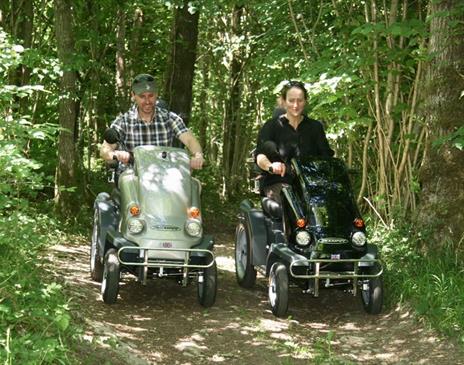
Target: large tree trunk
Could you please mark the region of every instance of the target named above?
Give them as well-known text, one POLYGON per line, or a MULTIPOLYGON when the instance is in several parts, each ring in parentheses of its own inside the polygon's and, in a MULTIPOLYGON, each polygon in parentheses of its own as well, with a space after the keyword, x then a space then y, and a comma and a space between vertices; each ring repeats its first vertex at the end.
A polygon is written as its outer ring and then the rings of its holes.
POLYGON ((63 72, 60 82, 59 121, 61 129, 58 142, 58 163, 56 177, 55 197, 56 207, 59 214, 64 217, 71 217, 79 208, 79 204, 76 204, 76 193, 65 190, 74 187, 79 187, 76 171, 77 163, 76 143, 77 141, 77 105, 76 101, 77 91, 77 73, 72 68, 73 57, 75 44, 74 43, 72 9, 70 0, 55 0, 54 6, 55 12, 55 30, 57 45, 58 56, 63 72))
POLYGON ((170 60, 167 66, 166 75, 165 93, 164 97, 170 109, 180 115, 188 126, 189 123, 192 103, 192 91, 198 34, 198 27, 199 13, 198 11, 193 14, 189 13, 188 1, 184 0, 183 8, 176 8, 175 13, 172 37, 172 46, 170 60))
MULTIPOLYGON (((432 16, 429 49, 429 53, 432 58, 428 74, 428 83, 426 89, 426 110, 427 118, 431 131, 431 143, 427 151, 427 157, 420 174, 422 189, 420 197, 419 221, 422 227, 432 230, 434 244, 444 244, 447 240, 457 244, 462 242, 464 238, 464 151, 456 147, 453 135, 457 130, 463 131, 464 102, 461 96, 464 88, 464 13, 456 11, 462 0, 430 1, 432 16)), ((462 144, 462 133, 460 138, 462 144)))

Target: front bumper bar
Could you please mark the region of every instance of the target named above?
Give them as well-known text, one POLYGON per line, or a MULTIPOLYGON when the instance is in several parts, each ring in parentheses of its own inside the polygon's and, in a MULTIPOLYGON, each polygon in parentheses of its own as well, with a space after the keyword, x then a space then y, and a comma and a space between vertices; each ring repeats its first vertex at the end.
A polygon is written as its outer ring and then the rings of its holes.
POLYGON ((145 286, 149 268, 159 268, 162 277, 163 268, 177 268, 182 269, 183 281, 184 285, 187 285, 188 271, 190 269, 205 269, 210 267, 214 264, 215 260, 214 254, 211 250, 194 248, 190 249, 182 248, 146 248, 130 246, 123 246, 118 251, 118 259, 122 265, 133 266, 139 266, 143 267, 142 282, 145 286), (149 258, 149 253, 154 251, 165 251, 184 252, 184 260, 177 260, 157 259, 149 258), (194 264, 190 263, 191 254, 197 254, 197 256, 210 257, 208 264, 194 264), (137 253, 137 257, 143 258, 143 261, 126 261, 121 258, 124 257, 133 257, 134 253, 137 253))
POLYGON ((353 295, 357 295, 358 279, 375 278, 381 276, 383 273, 383 266, 379 259, 369 258, 362 258, 360 259, 298 259, 291 262, 289 266, 289 274, 293 277, 299 279, 314 279, 314 296, 318 297, 319 291, 319 281, 324 279, 328 280, 333 279, 353 279, 353 295), (353 264, 353 270, 345 271, 333 271, 321 270, 321 264, 339 264, 342 263, 348 263, 353 264), (379 271, 374 274, 367 274, 359 271, 359 267, 366 266, 365 264, 369 264, 371 266, 376 263, 379 264, 379 271), (314 274, 297 274, 294 270, 296 267, 303 268, 310 266, 310 263, 314 265, 314 274))

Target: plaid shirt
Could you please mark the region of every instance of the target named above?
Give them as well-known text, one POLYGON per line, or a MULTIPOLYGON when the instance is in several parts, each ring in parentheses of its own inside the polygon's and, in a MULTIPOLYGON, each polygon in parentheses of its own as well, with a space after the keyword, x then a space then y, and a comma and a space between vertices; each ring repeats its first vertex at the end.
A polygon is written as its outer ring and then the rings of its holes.
POLYGON ((174 113, 159 107, 155 107, 155 117, 151 123, 147 123, 139 118, 137 107, 135 104, 128 112, 119 116, 112 122, 111 127, 117 130, 120 134, 121 139, 128 151, 133 151, 134 148, 141 145, 172 146, 174 136, 178 137, 183 133, 188 131, 182 119, 174 113))

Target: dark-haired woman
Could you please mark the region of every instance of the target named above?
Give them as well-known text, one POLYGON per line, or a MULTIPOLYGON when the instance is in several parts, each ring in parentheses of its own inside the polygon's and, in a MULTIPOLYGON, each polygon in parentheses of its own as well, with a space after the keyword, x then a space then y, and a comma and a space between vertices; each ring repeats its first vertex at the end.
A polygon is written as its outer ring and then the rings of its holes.
POLYGON ((326 157, 333 156, 334 152, 329 145, 321 122, 314 120, 303 114, 307 100, 308 94, 304 84, 298 81, 291 81, 282 88, 281 96, 286 112, 267 121, 259 132, 256 151, 256 161, 259 167, 266 172, 261 182, 261 188, 266 196, 280 202, 280 192, 283 185, 291 182, 290 177, 286 170, 285 160, 287 161, 297 153, 301 156, 317 156, 326 157))

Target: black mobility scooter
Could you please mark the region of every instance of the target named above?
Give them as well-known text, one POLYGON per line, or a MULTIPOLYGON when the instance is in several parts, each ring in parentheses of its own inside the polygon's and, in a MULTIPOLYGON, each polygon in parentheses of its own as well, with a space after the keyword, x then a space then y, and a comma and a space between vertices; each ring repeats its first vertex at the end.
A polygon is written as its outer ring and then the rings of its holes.
MULTIPOLYGON (((111 195, 105 192, 98 194, 94 204, 94 216, 93 231, 90 252, 90 272, 93 279, 101 282, 101 291, 104 302, 110 304, 116 302, 119 290, 120 276, 123 272, 135 275, 143 285, 150 279, 174 279, 184 287, 193 281, 197 282, 199 303, 206 308, 211 306, 215 303, 217 271, 213 250, 214 242, 212 237, 204 234, 200 202, 201 185, 199 181, 191 176, 189 156, 185 150, 172 147, 138 146, 134 149, 133 160, 125 170, 117 175, 116 186, 111 195)), ((108 129, 104 137, 108 143, 119 143, 119 133, 113 129, 108 129)), ((113 167, 118 167, 117 161, 113 167)))
POLYGON ((288 308, 288 291, 291 284, 317 297, 321 288, 342 288, 356 296, 360 292, 365 311, 371 314, 377 314, 381 311, 383 300, 382 266, 380 262, 377 247, 367 242, 365 224, 355 203, 347 169, 343 161, 336 158, 296 158, 291 159, 287 166, 293 175, 292 184, 283 188, 281 193, 282 205, 266 197, 261 199, 261 207, 256 207, 248 200, 242 201, 240 207, 239 222, 236 228, 235 253, 236 279, 241 287, 250 288, 255 285, 257 270, 269 278, 268 295, 273 314, 280 317, 285 316, 288 308))

